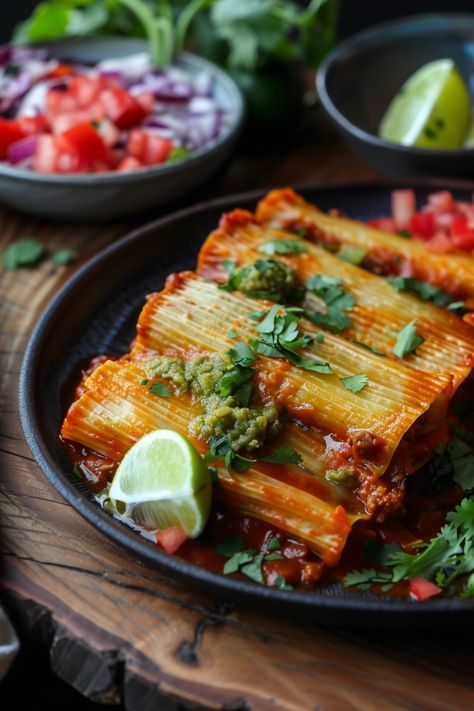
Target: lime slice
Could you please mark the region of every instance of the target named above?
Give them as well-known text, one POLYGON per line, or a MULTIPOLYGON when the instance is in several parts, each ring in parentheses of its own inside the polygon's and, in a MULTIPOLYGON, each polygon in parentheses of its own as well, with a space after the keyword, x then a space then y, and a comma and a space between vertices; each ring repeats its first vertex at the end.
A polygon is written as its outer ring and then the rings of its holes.
POLYGON ((413 74, 406 82, 390 104, 380 124, 379 135, 384 139, 407 146, 415 146, 427 148, 455 148, 462 145, 471 119, 469 93, 466 84, 451 59, 441 59, 426 64, 413 74))
POLYGON ((138 523, 152 529, 161 529, 179 525, 193 539, 202 533, 208 519, 211 503, 212 484, 208 468, 195 448, 185 437, 171 430, 156 430, 146 435, 133 445, 124 457, 117 470, 109 491, 110 498, 127 503, 127 513, 138 523))

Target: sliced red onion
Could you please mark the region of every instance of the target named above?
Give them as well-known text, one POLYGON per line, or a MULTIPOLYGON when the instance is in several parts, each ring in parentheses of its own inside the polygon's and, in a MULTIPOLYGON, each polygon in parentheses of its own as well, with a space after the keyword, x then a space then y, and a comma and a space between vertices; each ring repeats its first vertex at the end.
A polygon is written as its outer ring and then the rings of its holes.
POLYGON ((18 118, 25 116, 34 116, 44 111, 47 91, 53 85, 57 85, 57 80, 45 80, 37 83, 25 94, 21 100, 17 109, 16 116, 18 118))
POLYGON ((10 163, 15 164, 22 163, 30 159, 34 156, 38 142, 39 137, 35 135, 36 136, 29 136, 10 145, 7 149, 7 158, 10 163))
POLYGON ((186 109, 192 114, 203 114, 215 112, 217 108, 217 106, 214 100, 210 98, 200 96, 196 96, 191 99, 186 109))
POLYGON ((3 45, 1 46, 0 47, 0 65, 4 65, 10 62, 10 61, 12 54, 12 46, 8 45, 3 45))

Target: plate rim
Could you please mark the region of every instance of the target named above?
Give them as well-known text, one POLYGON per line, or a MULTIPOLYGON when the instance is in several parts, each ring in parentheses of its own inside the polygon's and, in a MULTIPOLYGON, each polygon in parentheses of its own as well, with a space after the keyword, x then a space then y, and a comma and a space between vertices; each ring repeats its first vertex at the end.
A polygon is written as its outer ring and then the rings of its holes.
MULTIPOLYGON (((103 535, 126 551, 135 555, 153 567, 165 571, 180 581, 191 579, 201 590, 206 588, 213 597, 245 600, 252 606, 272 603, 281 608, 294 603, 298 611, 288 610, 288 616, 312 613, 321 617, 321 613, 362 614, 364 624, 368 623, 367 616, 373 615, 375 622, 380 620, 380 614, 390 622, 400 618, 420 621, 427 620, 438 613, 443 613, 450 622, 456 617, 474 612, 474 600, 455 598, 432 599, 420 605, 408 599, 368 596, 353 592, 352 597, 320 594, 317 587, 307 592, 281 590, 224 576, 174 556, 170 556, 106 513, 94 502, 76 489, 73 482, 54 460, 48 447, 47 438, 43 438, 37 415, 35 388, 39 356, 43 345, 43 335, 62 304, 87 275, 98 268, 133 242, 165 226, 213 209, 231 209, 240 202, 258 201, 271 188, 237 193, 203 201, 146 223, 121 237, 90 258, 63 284, 46 305, 28 339, 20 370, 18 396, 20 420, 25 438, 37 464, 47 479, 76 512, 103 535)), ((418 178, 409 180, 371 180, 342 182, 331 185, 309 182, 294 186, 296 192, 333 192, 336 198, 339 193, 353 189, 368 191, 372 189, 425 188, 441 187, 454 190, 474 190, 474 181, 418 178)))

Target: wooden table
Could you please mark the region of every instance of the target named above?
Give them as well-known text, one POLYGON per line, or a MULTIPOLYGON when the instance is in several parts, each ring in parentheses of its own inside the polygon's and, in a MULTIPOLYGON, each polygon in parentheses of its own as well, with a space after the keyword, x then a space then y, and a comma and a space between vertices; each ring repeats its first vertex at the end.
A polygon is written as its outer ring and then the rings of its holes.
MULTIPOLYGON (((53 672, 90 698, 105 703, 122 702, 128 711, 175 710, 176 702, 229 710, 348 711, 474 709, 474 679, 469 635, 448 639, 438 633, 416 635, 406 629, 398 637, 378 634, 368 635, 301 624, 212 601, 197 595, 136 560, 103 537, 66 504, 41 473, 24 441, 18 417, 17 400, 18 372, 28 336, 42 307, 57 289, 84 260, 148 217, 106 226, 56 224, 22 216, 5 209, 0 212, 0 250, 20 236, 35 235, 52 250, 69 246, 79 255, 71 267, 53 267, 47 259, 33 269, 0 274, 0 517, 3 566, 1 577, 2 596, 18 624, 49 647, 53 672)), ((343 180, 372 177, 371 172, 355 160, 321 122, 316 133, 303 136, 297 145, 251 161, 236 156, 225 171, 202 191, 200 197, 246 189, 314 181, 326 184, 343 180)))

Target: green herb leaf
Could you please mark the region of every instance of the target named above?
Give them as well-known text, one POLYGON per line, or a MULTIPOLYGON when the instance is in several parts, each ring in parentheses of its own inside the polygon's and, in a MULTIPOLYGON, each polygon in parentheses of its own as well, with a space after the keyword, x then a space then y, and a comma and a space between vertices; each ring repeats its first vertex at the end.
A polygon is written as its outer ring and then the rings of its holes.
POLYGON ((369 381, 367 374, 355 374, 357 375, 347 376, 339 379, 346 389, 355 394, 359 392, 366 387, 369 381))
POLYGON ((160 397, 169 397, 173 394, 168 387, 164 383, 160 382, 154 382, 149 388, 150 392, 160 397))
POLYGON ((244 343, 236 343, 234 347, 227 352, 227 354, 234 363, 239 366, 243 367, 247 367, 255 363, 256 357, 254 353, 248 344, 244 343))
POLYGON ((293 590, 293 586, 292 586, 286 582, 286 579, 281 575, 277 575, 273 582, 273 586, 283 590, 293 590))
POLYGON ((307 247, 302 241, 294 239, 277 239, 275 240, 271 240, 261 245, 258 250, 260 252, 267 255, 284 254, 301 254, 307 252, 307 247))
POLYGON ((423 344, 425 339, 421 336, 417 334, 416 327, 416 320, 413 320, 401 329, 397 335, 396 343, 393 349, 393 353, 399 357, 404 358, 408 355, 416 351, 419 346, 423 344))
POLYGON ((240 572, 256 582, 264 585, 265 583, 262 570, 263 554, 260 554, 253 557, 251 561, 241 566, 240 572))
POLYGON ((397 277, 387 277, 387 281, 398 291, 404 291, 417 296, 423 300, 431 302, 441 307, 448 307, 448 309, 453 310, 464 307, 464 302, 455 302, 455 309, 452 308, 453 300, 450 294, 435 286, 429 283, 414 278, 395 276, 397 277))
POLYGON ((271 553, 264 556, 264 560, 266 561, 285 560, 285 557, 279 553, 275 552, 271 553))
POLYGON ((71 250, 65 248, 57 251, 53 253, 52 257, 52 261, 55 265, 60 266, 65 266, 72 262, 74 258, 74 256, 71 250))
POLYGON ((363 248, 350 246, 343 246, 337 254, 338 258, 356 266, 359 266, 363 261, 367 254, 367 250, 363 248))
POLYGON ((264 310, 259 310, 257 311, 256 311, 249 313, 249 317, 253 320, 259 321, 265 314, 267 312, 264 310))
POLYGON ((170 163, 171 162, 175 162, 187 158, 190 154, 190 150, 184 147, 174 147, 169 154, 166 162, 170 163))
POLYGON ((236 338, 238 334, 237 333, 235 330, 231 329, 226 333, 226 337, 231 338, 236 338))
POLYGON ((381 350, 377 348, 356 340, 355 339, 351 339, 351 343, 352 342, 377 355, 383 356, 385 355, 384 351, 381 350))
POLYGON ((34 266, 44 254, 45 250, 44 247, 35 237, 21 239, 9 245, 1 255, 4 267, 6 271, 12 271, 19 267, 25 266, 34 266))
POLYGON ((260 460, 268 463, 279 464, 300 464, 302 461, 301 455, 298 454, 294 449, 284 446, 282 446, 274 452, 260 460))
POLYGON ((231 558, 225 563, 223 570, 224 575, 232 574, 240 570, 238 569, 245 564, 250 563, 253 559, 253 553, 248 551, 241 551, 233 554, 231 558))
POLYGON ((376 540, 369 540, 364 547, 364 554, 368 564, 374 566, 381 567, 385 567, 390 560, 391 555, 396 552, 400 551, 400 546, 393 544, 381 544, 376 540))
POLYGON ((274 536, 272 536, 267 543, 266 546, 267 551, 272 551, 277 550, 282 548, 282 545, 278 539, 274 536))
POLYGON ((236 553, 242 550, 245 545, 245 541, 241 537, 233 535, 235 536, 230 536, 217 544, 214 547, 215 550, 222 555, 228 557, 232 557, 236 553))

